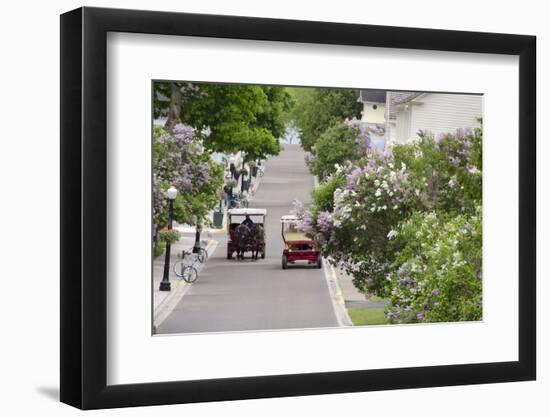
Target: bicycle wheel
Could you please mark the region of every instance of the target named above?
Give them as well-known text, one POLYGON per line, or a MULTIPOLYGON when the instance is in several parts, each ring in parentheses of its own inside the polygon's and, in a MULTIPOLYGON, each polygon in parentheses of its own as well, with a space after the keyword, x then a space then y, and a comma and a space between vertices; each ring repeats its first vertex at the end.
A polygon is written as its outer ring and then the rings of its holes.
POLYGON ((197 255, 197 258, 201 264, 206 262, 208 258, 208 254, 205 248, 201 247, 197 255))
POLYGON ((182 278, 188 283, 192 283, 196 281, 198 277, 198 273, 196 269, 192 266, 186 266, 183 272, 182 278))
POLYGON ((179 277, 183 277, 184 271, 186 267, 187 266, 183 260, 182 260, 175 263, 173 269, 174 267, 174 273, 179 277))

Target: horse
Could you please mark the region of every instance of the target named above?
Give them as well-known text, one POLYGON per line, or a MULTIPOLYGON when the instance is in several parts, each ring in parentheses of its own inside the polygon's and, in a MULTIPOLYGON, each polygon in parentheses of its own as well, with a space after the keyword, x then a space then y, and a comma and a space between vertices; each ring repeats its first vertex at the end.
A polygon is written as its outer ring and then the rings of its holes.
POLYGON ((259 224, 253 224, 250 229, 249 240, 249 246, 252 252, 252 259, 258 259, 258 252, 263 249, 265 242, 265 233, 263 225, 259 224))
POLYGON ((244 259, 244 254, 249 244, 250 236, 250 230, 247 225, 239 224, 235 229, 235 238, 236 258, 244 259))

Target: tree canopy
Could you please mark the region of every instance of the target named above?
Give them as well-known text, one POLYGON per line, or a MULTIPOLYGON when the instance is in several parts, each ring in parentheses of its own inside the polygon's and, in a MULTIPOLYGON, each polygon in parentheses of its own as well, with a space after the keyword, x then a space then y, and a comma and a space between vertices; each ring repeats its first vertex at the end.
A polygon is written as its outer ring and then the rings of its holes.
POLYGON ((292 112, 292 118, 296 126, 300 132, 300 138, 302 146, 305 150, 310 151, 323 132, 332 125, 347 119, 359 118, 361 114, 362 106, 358 101, 358 91, 353 89, 323 88, 288 88, 295 102, 292 112))
POLYGON ((354 131, 344 123, 340 122, 331 126, 320 136, 315 145, 315 160, 313 164, 313 172, 320 180, 333 173, 336 169, 336 165, 355 158, 357 154, 356 135, 354 131))
POLYGON ((284 133, 285 123, 285 113, 289 111, 292 102, 288 93, 283 87, 255 86, 235 84, 223 84, 160 82, 154 85, 155 93, 154 97, 155 115, 168 117, 166 127, 170 127, 176 114, 178 120, 196 129, 206 148, 211 151, 231 153, 241 151, 245 153, 249 159, 264 158, 269 155, 277 155, 280 150, 278 139, 284 133))

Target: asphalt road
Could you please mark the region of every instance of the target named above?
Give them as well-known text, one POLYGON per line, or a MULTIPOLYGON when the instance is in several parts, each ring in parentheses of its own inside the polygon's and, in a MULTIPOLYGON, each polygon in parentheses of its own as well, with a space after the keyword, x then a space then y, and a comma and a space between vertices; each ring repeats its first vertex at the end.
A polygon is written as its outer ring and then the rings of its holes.
POLYGON ((157 329, 158 334, 174 333, 236 331, 275 329, 334 327, 338 325, 323 270, 307 266, 290 268, 286 270, 281 269, 281 257, 283 246, 280 227, 280 216, 289 213, 294 198, 308 203, 313 180, 304 163, 303 152, 298 145, 284 145, 285 149, 276 157, 269 160, 259 189, 250 207, 267 208, 266 231, 266 258, 253 261, 249 258, 242 260, 226 260, 226 238, 224 233, 216 234, 219 244, 197 280, 168 316, 157 329))

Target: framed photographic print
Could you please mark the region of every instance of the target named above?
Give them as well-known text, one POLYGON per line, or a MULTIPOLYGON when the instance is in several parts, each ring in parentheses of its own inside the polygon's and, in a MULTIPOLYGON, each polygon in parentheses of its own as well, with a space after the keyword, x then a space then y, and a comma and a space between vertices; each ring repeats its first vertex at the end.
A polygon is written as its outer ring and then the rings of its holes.
POLYGON ((536 235, 535 152, 535 40, 532 36, 114 9, 82 8, 61 15, 61 401, 85 409, 212 401, 532 380, 536 376, 535 257, 536 235))

